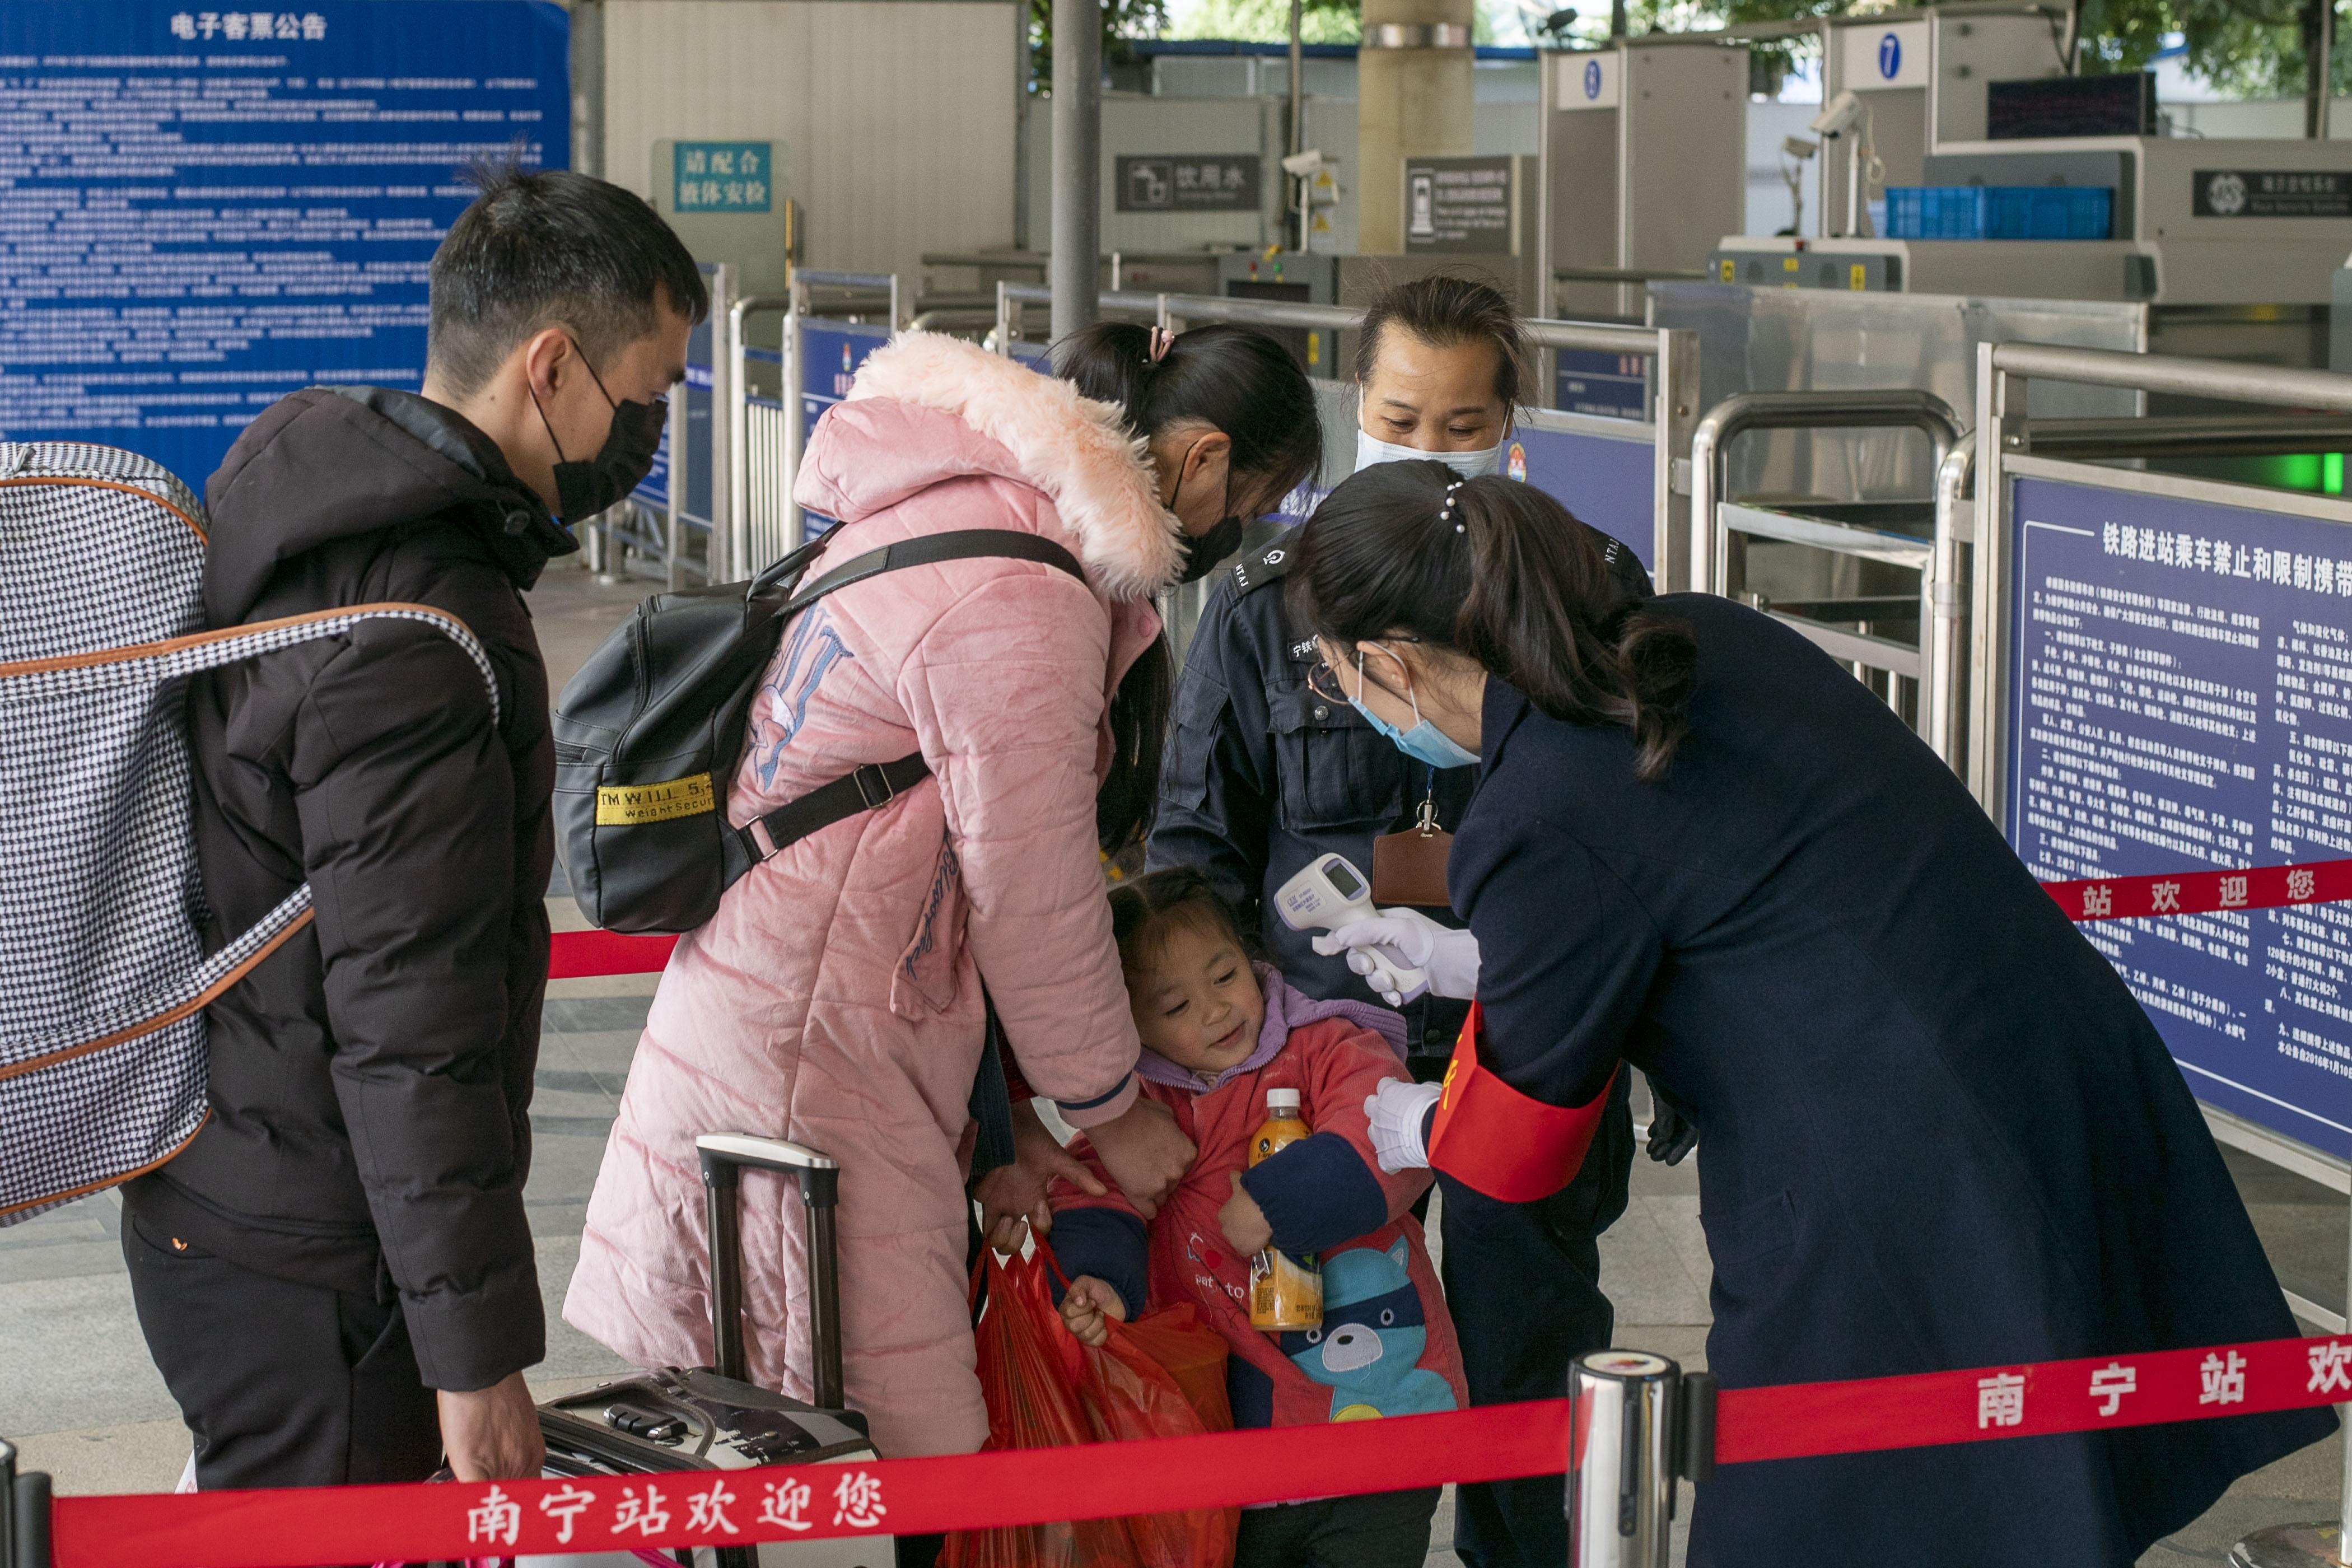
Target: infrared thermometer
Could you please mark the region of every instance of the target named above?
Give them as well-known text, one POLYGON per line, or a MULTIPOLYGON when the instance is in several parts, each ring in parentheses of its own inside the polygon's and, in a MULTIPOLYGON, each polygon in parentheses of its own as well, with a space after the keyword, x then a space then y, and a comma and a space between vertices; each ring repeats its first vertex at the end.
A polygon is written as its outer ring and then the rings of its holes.
MULTIPOLYGON (((1342 855, 1332 853, 1319 856, 1281 887, 1274 900, 1283 921, 1293 931, 1333 931, 1346 924, 1378 915, 1366 878, 1342 855)), ((1409 997, 1427 987, 1426 971, 1388 963, 1399 994, 1409 997)))

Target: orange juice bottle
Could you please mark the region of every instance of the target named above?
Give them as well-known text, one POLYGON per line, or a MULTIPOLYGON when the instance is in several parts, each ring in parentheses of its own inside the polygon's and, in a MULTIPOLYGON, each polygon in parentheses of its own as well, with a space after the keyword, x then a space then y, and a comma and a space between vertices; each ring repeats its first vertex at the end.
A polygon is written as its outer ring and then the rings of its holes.
MULTIPOLYGON (((1250 1291, 1252 1327, 1264 1331, 1295 1331, 1319 1327, 1323 1315, 1323 1288, 1319 1267, 1312 1255, 1297 1259, 1269 1246, 1252 1259, 1250 1291)), ((1267 1090, 1267 1119, 1253 1135, 1248 1163, 1253 1167, 1291 1143, 1310 1136, 1310 1130, 1300 1114, 1300 1092, 1295 1089, 1274 1089, 1267 1090)))

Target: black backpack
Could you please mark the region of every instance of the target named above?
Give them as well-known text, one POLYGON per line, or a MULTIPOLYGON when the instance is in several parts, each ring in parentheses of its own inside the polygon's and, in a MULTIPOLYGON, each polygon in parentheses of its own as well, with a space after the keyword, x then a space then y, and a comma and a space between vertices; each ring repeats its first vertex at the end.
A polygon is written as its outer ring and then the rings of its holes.
POLYGON ((725 816, 726 796, 745 744, 750 703, 793 615, 839 588, 892 570, 953 560, 994 557, 1032 561, 1085 578, 1080 565, 1065 548, 1039 536, 1003 530, 970 530, 903 541, 853 558, 798 595, 793 593, 824 539, 803 545, 749 582, 653 595, 603 643, 565 686, 552 717, 557 768, 551 814, 572 889, 583 915, 600 928, 620 931, 684 932, 709 921, 727 887, 767 856, 837 821, 885 804, 930 772, 920 753, 864 766, 739 828, 725 816))

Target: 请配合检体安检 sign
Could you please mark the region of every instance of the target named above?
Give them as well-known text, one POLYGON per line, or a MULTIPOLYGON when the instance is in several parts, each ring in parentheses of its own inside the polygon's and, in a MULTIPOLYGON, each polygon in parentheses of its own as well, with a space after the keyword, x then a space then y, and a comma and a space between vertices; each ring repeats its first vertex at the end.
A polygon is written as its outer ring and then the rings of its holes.
POLYGON ((546 0, 320 0, 276 10, 216 9, 167 0, 87 0, 87 4, 0 4, 0 115, 5 116, 0 210, 0 439, 89 441, 130 447, 166 466, 199 490, 243 426, 283 394, 314 384, 421 384, 426 342, 429 258, 472 194, 462 167, 517 149, 527 167, 569 163, 569 20, 546 0))
POLYGON ((767 213, 772 209, 773 143, 767 142, 679 142, 673 144, 674 206, 678 213, 767 213))
MULTIPOLYGON (((2112 488, 2021 477, 2011 479, 2012 595, 2005 831, 2033 875, 2046 882, 2307 863, 2352 857, 2352 525, 2132 488, 2130 475, 2112 488)), ((2342 1158, 2352 1153, 2352 904, 2318 902, 2257 909, 2244 907, 2207 911, 2082 925, 2142 1004, 2201 1100, 2342 1158)))
POLYGON ((2200 170, 2193 173, 2192 214, 2200 217, 2233 218, 2352 218, 2352 173, 2323 171, 2200 170))
POLYGON ((1255 212, 1261 206, 1261 161, 1258 154, 1203 153, 1159 155, 1118 155, 1115 161, 1115 209, 1119 212, 1146 213, 1255 212))

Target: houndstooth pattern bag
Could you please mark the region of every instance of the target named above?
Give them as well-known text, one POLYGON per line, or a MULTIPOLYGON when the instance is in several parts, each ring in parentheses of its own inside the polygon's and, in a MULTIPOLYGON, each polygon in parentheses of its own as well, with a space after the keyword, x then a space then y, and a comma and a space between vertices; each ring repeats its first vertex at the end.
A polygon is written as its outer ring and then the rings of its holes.
POLYGON ((155 464, 129 452, 88 444, 0 444, 0 1227, 154 1168, 187 1144, 206 1117, 204 1007, 310 921, 310 889, 303 887, 214 955, 202 953, 203 905, 192 821, 192 766, 183 714, 193 674, 349 631, 368 619, 413 621, 451 637, 483 674, 496 714, 498 689, 486 652, 461 621, 425 605, 370 604, 208 633, 202 631, 203 511, 188 489, 155 464))

